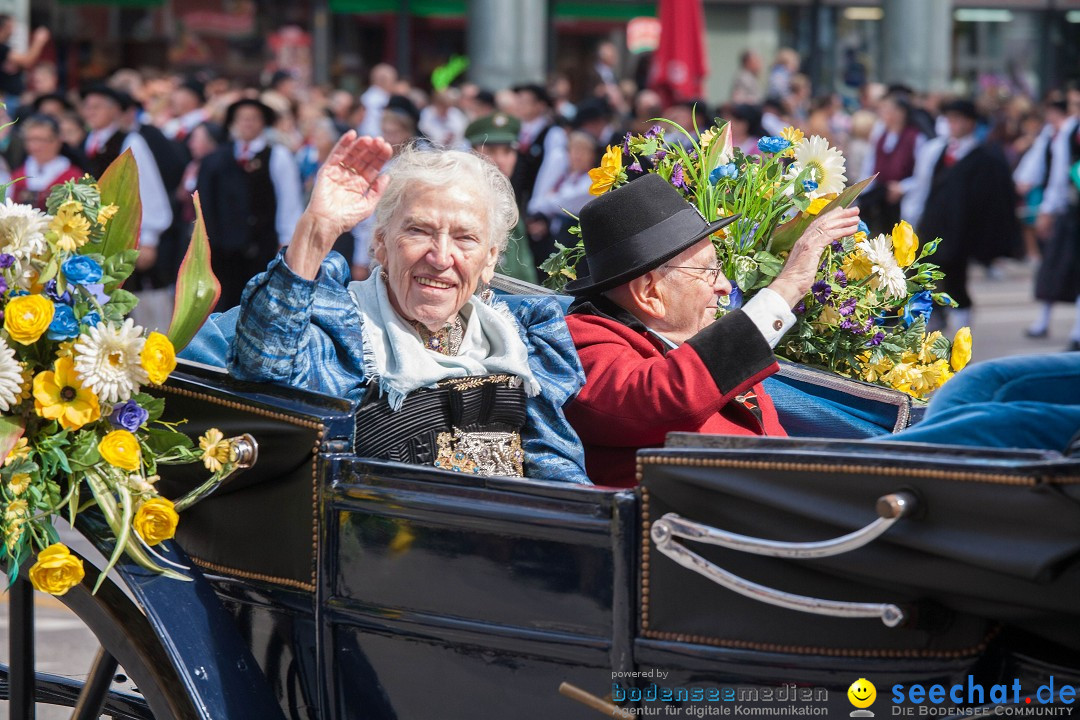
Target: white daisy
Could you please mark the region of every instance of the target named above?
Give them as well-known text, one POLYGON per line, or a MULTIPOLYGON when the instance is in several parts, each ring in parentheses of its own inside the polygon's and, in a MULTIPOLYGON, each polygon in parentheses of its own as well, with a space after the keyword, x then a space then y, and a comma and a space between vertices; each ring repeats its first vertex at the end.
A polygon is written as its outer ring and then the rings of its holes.
POLYGON ((50 220, 49 216, 29 205, 15 203, 8 199, 0 205, 0 252, 11 254, 20 260, 27 260, 33 257, 42 257, 49 251, 45 236, 50 220))
POLYGON ((844 157, 837 149, 830 147, 826 139, 815 135, 799 143, 795 149, 795 159, 790 170, 792 178, 796 176, 805 169, 809 169, 808 178, 817 183, 817 188, 808 194, 811 199, 834 193, 841 193, 846 186, 845 163, 844 157))
POLYGON ((855 246, 865 253, 869 261, 873 264, 874 284, 875 288, 884 288, 887 297, 901 299, 907 296, 907 279, 902 268, 898 264, 895 257, 891 239, 883 234, 874 238, 862 241, 855 246))
POLYGON ((114 404, 128 400, 140 385, 148 382, 148 377, 140 362, 140 355, 146 340, 142 337, 143 328, 134 325, 134 321, 129 318, 118 328, 102 322, 81 335, 73 346, 75 353, 74 367, 84 386, 92 390, 103 403, 114 404))
POLYGON ((21 364, 15 357, 15 351, 0 337, 0 411, 7 411, 18 403, 23 384, 23 368, 21 364))

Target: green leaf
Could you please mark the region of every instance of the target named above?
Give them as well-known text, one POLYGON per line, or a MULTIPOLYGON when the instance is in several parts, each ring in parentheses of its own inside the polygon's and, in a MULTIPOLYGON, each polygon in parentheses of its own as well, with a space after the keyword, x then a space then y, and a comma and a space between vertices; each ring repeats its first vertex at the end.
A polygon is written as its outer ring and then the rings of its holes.
POLYGON ((948 359, 951 357, 951 346, 952 344, 948 338, 942 336, 937 338, 930 346, 931 353, 939 360, 948 359))
POLYGON ((220 297, 221 287, 211 268, 211 252, 205 228, 198 191, 193 196, 196 213, 195 225, 190 243, 177 277, 173 315, 167 335, 177 352, 181 351, 191 340, 203 324, 220 297))
MULTIPOLYGON (((778 253, 790 250, 798 239, 815 218, 804 213, 801 213, 794 218, 776 229, 770 241, 769 249, 774 253, 778 253)), ((826 213, 837 207, 848 207, 873 180, 877 176, 875 175, 848 187, 824 208, 820 211, 819 215, 826 213)))
POLYGON ((25 429, 25 423, 21 416, 6 416, 0 416, 0 464, 10 453, 24 433, 25 429))
POLYGON ((138 303, 138 298, 133 294, 125 290, 117 289, 112 294, 108 303, 104 307, 106 319, 116 322, 122 321, 138 303))
POLYGON ((99 252, 107 258, 123 251, 137 248, 142 220, 142 206, 139 191, 138 169, 132 153, 129 148, 107 168, 99 180, 100 200, 103 205, 116 204, 119 209, 115 216, 106 224, 103 241, 100 245, 93 246, 89 243, 82 248, 86 253, 99 252))
POLYGON ((148 450, 156 455, 163 455, 177 447, 188 449, 193 447, 194 443, 187 435, 174 431, 155 428, 148 428, 146 434, 144 442, 148 450))
POLYGON ((110 294, 126 280, 135 269, 135 261, 138 255, 138 250, 129 249, 110 256, 102 262, 104 291, 106 294, 110 294))
POLYGON ((85 430, 78 433, 67 454, 68 463, 72 471, 84 470, 92 467, 101 462, 101 457, 97 446, 99 441, 95 432, 85 430))
POLYGON ((147 424, 155 421, 161 417, 164 411, 165 403, 164 399, 155 397, 145 393, 137 393, 131 396, 135 402, 150 414, 146 422, 147 424))

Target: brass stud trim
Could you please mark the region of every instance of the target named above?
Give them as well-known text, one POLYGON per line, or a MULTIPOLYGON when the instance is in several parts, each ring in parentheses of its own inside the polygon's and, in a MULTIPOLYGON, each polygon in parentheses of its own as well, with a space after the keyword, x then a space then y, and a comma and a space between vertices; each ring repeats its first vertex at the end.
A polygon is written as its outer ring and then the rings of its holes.
POLYGON ((194 556, 189 556, 195 564, 214 573, 254 580, 290 587, 310 592, 315 592, 315 585, 294 580, 240 570, 210 562, 194 556))

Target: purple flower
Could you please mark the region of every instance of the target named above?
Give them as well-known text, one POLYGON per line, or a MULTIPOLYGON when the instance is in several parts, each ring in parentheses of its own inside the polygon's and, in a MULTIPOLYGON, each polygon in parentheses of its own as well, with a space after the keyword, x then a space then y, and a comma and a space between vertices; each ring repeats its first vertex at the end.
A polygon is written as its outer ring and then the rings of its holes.
POLYGON ((72 300, 69 290, 59 295, 56 291, 57 284, 55 279, 46 282, 45 287, 45 294, 47 297, 55 302, 70 305, 72 300))
POLYGON ((805 300, 800 300, 793 310, 794 313, 800 315, 805 314, 806 308, 805 300))
POLYGON ((841 269, 836 271, 834 275, 835 281, 843 288, 847 286, 848 282, 845 272, 841 269))
POLYGON ((884 332, 878 331, 871 339, 867 344, 870 347, 875 347, 879 345, 882 341, 884 337, 884 332))
POLYGON ((642 173, 644 172, 640 162, 636 161, 628 167, 628 172, 635 173, 642 173))
POLYGON ((660 149, 653 155, 654 162, 658 163, 665 159, 668 154, 666 150, 660 149))
POLYGON ((8 284, 4 278, 0 277, 0 295, 6 293, 8 289, 8 284))
POLYGON ((685 181, 683 166, 678 162, 674 164, 671 180, 672 186, 684 191, 688 189, 688 187, 685 181))
POLYGON ((832 242, 830 246, 833 252, 838 253, 843 253, 843 245, 841 241, 837 240, 832 242))
POLYGON ((13 255, 6 253, 2 253, 0 256, 0 269, 5 269, 10 267, 15 263, 15 258, 13 255))
POLYGON ((129 431, 134 432, 148 419, 149 415, 148 411, 141 407, 133 400, 129 400, 119 405, 116 405, 112 413, 109 418, 110 422, 115 426, 129 431))
POLYGON ((662 129, 660 125, 653 125, 645 134, 645 139, 651 139, 657 137, 660 133, 662 129))
POLYGON ((814 296, 819 302, 824 304, 831 295, 832 291, 831 285, 826 280, 818 280, 811 288, 814 296))
POLYGON ((849 331, 857 335, 865 334, 866 331, 862 325, 856 321, 849 319, 845 319, 841 324, 841 329, 849 331))
POLYGON ((623 152, 624 156, 630 156, 631 152, 630 144, 632 136, 630 132, 627 132, 624 137, 624 141, 622 147, 623 152))
POLYGON ((839 314, 842 316, 847 316, 852 314, 855 310, 857 303, 857 298, 849 298, 841 303, 839 307, 839 314))

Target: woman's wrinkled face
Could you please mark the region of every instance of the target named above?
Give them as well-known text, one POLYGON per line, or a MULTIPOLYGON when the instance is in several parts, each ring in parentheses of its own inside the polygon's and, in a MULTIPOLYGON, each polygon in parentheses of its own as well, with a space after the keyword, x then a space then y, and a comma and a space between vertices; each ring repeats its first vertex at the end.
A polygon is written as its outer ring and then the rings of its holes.
POLYGON ((487 282, 493 277, 498 251, 490 236, 488 215, 489 201, 482 193, 468 186, 451 185, 444 187, 420 186, 410 191, 382 234, 374 238, 374 255, 386 273, 389 298, 395 310, 406 320, 419 322, 434 331, 448 323, 466 303, 481 281, 487 282))

